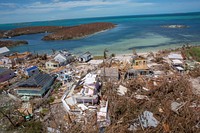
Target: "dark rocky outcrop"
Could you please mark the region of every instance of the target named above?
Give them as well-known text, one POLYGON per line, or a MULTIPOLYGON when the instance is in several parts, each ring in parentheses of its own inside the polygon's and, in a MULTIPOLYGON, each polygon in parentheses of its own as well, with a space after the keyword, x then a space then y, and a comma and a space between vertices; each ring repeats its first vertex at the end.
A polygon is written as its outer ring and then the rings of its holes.
POLYGON ((80 38, 93 34, 97 32, 103 31, 105 30, 114 28, 116 26, 112 23, 100 22, 96 23, 85 24, 81 25, 68 28, 67 28, 60 30, 57 31, 44 37, 43 40, 65 40, 76 39, 80 38))
POLYGON ((3 40, 5 41, 0 41, 0 47, 5 47, 3 46, 9 47, 21 45, 28 44, 28 42, 26 41, 17 41, 3 40))

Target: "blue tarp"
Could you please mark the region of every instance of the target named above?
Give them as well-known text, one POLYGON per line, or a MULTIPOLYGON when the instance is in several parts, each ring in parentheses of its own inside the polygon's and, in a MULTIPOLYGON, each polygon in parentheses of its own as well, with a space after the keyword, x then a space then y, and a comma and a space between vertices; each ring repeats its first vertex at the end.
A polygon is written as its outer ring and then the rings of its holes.
POLYGON ((32 66, 34 67, 31 67, 25 70, 28 71, 34 70, 38 68, 37 66, 32 66))

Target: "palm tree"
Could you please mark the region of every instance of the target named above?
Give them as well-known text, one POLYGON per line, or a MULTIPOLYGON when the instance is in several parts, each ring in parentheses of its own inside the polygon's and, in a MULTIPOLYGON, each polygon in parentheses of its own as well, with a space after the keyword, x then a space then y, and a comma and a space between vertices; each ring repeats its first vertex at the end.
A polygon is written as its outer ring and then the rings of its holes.
POLYGON ((107 52, 109 52, 105 47, 104 52, 104 59, 108 58, 107 57, 107 52))

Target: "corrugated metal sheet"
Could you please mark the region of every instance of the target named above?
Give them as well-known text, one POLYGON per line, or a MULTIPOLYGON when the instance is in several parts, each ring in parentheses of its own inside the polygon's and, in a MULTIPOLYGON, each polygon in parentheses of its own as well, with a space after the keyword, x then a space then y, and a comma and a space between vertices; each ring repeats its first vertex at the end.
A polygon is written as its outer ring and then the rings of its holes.
POLYGON ((51 80, 52 80, 53 77, 48 74, 40 73, 31 77, 25 81, 19 84, 18 86, 21 87, 40 87, 38 86, 42 87, 43 86, 51 80))

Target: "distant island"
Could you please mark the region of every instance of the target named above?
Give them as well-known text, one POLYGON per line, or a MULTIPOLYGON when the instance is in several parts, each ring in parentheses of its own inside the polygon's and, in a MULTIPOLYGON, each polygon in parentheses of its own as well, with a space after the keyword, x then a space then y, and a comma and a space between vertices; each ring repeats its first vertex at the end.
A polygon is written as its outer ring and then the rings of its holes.
POLYGON ((189 28, 189 26, 185 25, 165 25, 160 27, 167 28, 189 28))
POLYGON ((43 33, 51 33, 50 35, 44 36, 42 40, 65 40, 82 38, 89 35, 102 31, 114 28, 116 24, 104 22, 98 22, 96 23, 84 24, 76 26, 69 26, 71 27, 63 26, 37 26, 20 28, 12 29, 13 30, 1 31, 0 34, 0 38, 11 38, 16 36, 32 34, 43 33))
POLYGON ((3 32, 3 30, 0 35, 1 38, 9 38, 22 35, 34 34, 41 33, 50 32, 54 32, 61 29, 65 28, 67 27, 59 26, 34 26, 32 27, 28 27, 18 28, 10 30, 8 30, 3 32))
POLYGON ((82 38, 95 33, 106 30, 111 29, 115 27, 115 24, 111 23, 101 22, 97 22, 99 23, 82 24, 84 25, 75 26, 62 29, 52 33, 53 34, 50 34, 44 37, 43 40, 64 40, 77 39, 82 38))
MULTIPOLYGON (((106 22, 98 22, 96 23, 84 24, 76 26, 68 26, 70 27, 64 26, 38 26, 28 27, 18 28, 10 30, 4 31, 0 31, 0 38, 11 38, 16 36, 33 34, 42 33, 50 33, 42 38, 42 40, 48 41, 53 40, 64 40, 77 39, 85 37, 92 34, 106 30, 111 29, 115 27, 115 24, 106 22)), ((6 46, 9 47, 21 45, 25 44, 29 44, 28 43, 27 41, 19 41, 5 40, 1 40, 0 43, 0 47, 6 46)))
POLYGON ((28 42, 26 41, 18 41, 4 40, 0 40, 0 47, 5 47, 3 46, 9 47, 21 45, 28 44, 28 42))

